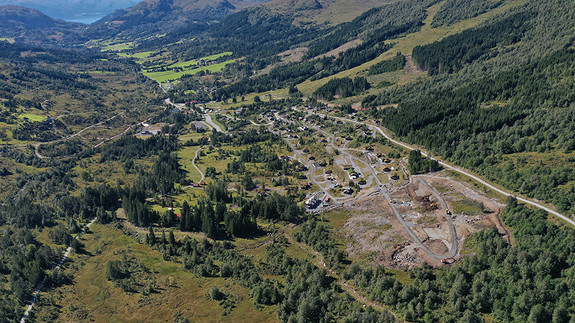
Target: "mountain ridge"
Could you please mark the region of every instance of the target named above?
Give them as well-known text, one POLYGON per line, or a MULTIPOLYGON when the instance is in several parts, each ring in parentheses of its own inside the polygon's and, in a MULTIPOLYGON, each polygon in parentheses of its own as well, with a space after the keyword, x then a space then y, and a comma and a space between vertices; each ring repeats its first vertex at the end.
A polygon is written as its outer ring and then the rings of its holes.
POLYGON ((76 0, 72 1, 60 0, 54 0, 47 4, 46 1, 38 0, 0 0, 0 5, 13 5, 35 9, 53 18, 76 22, 90 23, 99 19, 119 9, 131 7, 137 4, 141 0, 76 0))
POLYGON ((0 8, 0 34, 5 38, 12 38, 19 42, 41 45, 56 45, 73 42, 77 42, 83 37, 81 34, 84 24, 70 22, 59 19, 52 18, 45 14, 35 9, 12 5, 2 5, 0 8))
POLYGON ((264 0, 236 0, 231 2, 227 0, 218 0, 214 1, 206 0, 145 0, 130 8, 126 9, 118 10, 113 13, 106 16, 93 24, 92 29, 102 32, 115 33, 127 33, 136 34, 146 30, 149 33, 164 33, 168 31, 184 27, 192 23, 208 23, 220 20, 228 15, 243 9, 255 6, 267 1, 264 0))

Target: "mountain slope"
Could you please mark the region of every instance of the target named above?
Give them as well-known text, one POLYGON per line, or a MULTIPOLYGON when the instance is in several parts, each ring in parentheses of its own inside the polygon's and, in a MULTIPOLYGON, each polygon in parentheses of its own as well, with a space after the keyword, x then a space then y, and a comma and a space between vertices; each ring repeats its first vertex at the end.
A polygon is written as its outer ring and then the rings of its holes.
POLYGON ((78 38, 82 25, 52 18, 37 10, 28 8, 10 5, 0 6, 0 34, 6 38, 13 38, 19 41, 30 43, 42 43, 46 44, 65 43, 78 38))
POLYGON ((105 17, 94 24, 93 29, 101 32, 105 32, 113 34, 123 32, 126 34, 140 34, 145 33, 149 34, 158 33, 162 34, 185 26, 193 22, 197 22, 206 23, 219 20, 230 14, 239 10, 238 8, 245 8, 253 6, 263 2, 262 0, 248 1, 250 0, 239 0, 233 1, 238 7, 227 0, 146 0, 131 8, 117 11, 105 17))
POLYGON ((0 6, 0 28, 12 28, 16 30, 23 28, 32 29, 39 28, 37 29, 46 28, 63 28, 70 26, 67 22, 54 19, 46 15, 39 11, 34 9, 11 5, 0 6))
POLYGON ((330 0, 274 0, 264 6, 275 12, 292 15, 295 21, 304 24, 309 24, 320 25, 324 24, 335 25, 341 23, 350 21, 370 9, 382 6, 396 1, 392 0, 376 0, 354 1, 330 0))
POLYGON ((88 23, 96 20, 119 9, 127 8, 135 5, 141 0, 76 0, 72 1, 64 0, 54 0, 48 2, 44 0, 0 0, 0 5, 14 5, 36 9, 54 18, 62 19, 70 21, 86 22, 88 23))

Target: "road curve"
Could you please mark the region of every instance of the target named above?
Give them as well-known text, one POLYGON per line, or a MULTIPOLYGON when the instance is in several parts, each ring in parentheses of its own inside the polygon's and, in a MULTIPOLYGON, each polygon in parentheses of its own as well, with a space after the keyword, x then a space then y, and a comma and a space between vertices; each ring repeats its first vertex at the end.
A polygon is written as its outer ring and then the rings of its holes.
MULTIPOLYGON (((485 186, 505 196, 510 196, 514 197, 519 201, 526 203, 541 209, 557 217, 574 226, 575 226, 575 221, 572 219, 540 203, 524 198, 515 195, 498 188, 477 176, 459 167, 453 166, 433 157, 428 153, 422 150, 422 155, 434 160, 435 160, 446 169, 451 170, 471 178, 485 186)), ((327 116, 330 118, 357 124, 364 124, 374 128, 388 140, 400 146, 410 150, 420 149, 411 146, 398 140, 394 139, 384 132, 380 127, 366 123, 339 117, 327 116)))
MULTIPOLYGON (((23 316, 20 321, 20 323, 24 323, 27 319, 34 306, 38 293, 40 292, 45 283, 45 278, 35 289, 33 293, 29 304, 23 316)), ((72 250, 72 246, 68 246, 63 256, 57 266, 52 270, 54 271, 59 270, 64 263, 65 263, 69 256, 72 250)), ((97 218, 95 218, 85 226, 83 230, 74 237, 74 239, 79 239, 80 236, 85 233, 92 224, 96 222, 97 218)))
POLYGON ((195 156, 192 161, 192 166, 199 172, 201 176, 201 180, 198 182, 200 182, 204 181, 205 177, 205 175, 195 163, 195 162, 198 157, 199 151, 204 147, 202 146, 196 151, 195 156))
POLYGON ((211 116, 209 114, 205 114, 204 116, 205 118, 205 122, 207 123, 213 128, 217 131, 220 132, 226 132, 222 130, 222 128, 213 121, 211 116))

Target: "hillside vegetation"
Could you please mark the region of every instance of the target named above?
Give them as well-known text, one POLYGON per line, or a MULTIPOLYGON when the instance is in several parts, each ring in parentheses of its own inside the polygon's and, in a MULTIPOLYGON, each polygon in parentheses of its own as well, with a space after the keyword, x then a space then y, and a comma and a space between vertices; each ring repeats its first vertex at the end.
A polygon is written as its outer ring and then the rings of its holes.
POLYGON ((536 199, 572 218, 575 210, 575 3, 561 0, 403 0, 397 1, 255 0, 215 1, 151 0, 113 14, 87 28, 51 19, 34 11, 0 10, 10 20, 0 21, 0 30, 16 26, 0 43, 0 322, 19 321, 37 286, 43 282, 28 321, 92 321, 385 322, 572 322, 575 318, 575 235, 573 228, 536 209, 497 195, 495 187, 466 181, 459 170, 432 157, 471 171, 513 195, 536 199), (71 247, 67 261, 61 256, 71 247))

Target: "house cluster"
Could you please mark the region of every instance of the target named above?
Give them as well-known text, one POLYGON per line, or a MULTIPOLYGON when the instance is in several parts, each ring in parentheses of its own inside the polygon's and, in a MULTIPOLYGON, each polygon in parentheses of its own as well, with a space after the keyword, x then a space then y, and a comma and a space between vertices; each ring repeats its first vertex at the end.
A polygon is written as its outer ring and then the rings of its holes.
POLYGON ((151 125, 146 123, 142 123, 141 126, 142 126, 142 130, 138 133, 137 132, 136 136, 144 136, 142 137, 157 135, 161 133, 161 131, 162 127, 166 124, 161 124, 151 125))

